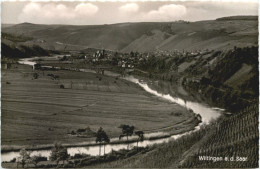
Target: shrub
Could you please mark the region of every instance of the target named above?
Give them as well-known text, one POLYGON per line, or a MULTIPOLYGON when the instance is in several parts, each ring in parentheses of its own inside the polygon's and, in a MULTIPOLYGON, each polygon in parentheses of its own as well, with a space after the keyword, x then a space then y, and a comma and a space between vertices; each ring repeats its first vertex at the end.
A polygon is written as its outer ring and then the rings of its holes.
POLYGON ((87 130, 85 129, 78 129, 77 132, 85 132, 87 130))
POLYGON ((10 160, 10 162, 16 162, 16 158, 12 158, 14 159, 10 160))
POLYGON ((78 154, 76 154, 70 158, 73 159, 79 159, 89 157, 91 156, 88 154, 81 153, 83 154, 76 153, 78 154))
POLYGON ((47 161, 47 157, 43 157, 40 155, 37 156, 37 155, 33 156, 31 158, 32 163, 35 165, 35 168, 39 162, 42 161, 47 161))
POLYGON ((180 116, 183 114, 181 112, 171 112, 171 114, 169 115, 180 116))

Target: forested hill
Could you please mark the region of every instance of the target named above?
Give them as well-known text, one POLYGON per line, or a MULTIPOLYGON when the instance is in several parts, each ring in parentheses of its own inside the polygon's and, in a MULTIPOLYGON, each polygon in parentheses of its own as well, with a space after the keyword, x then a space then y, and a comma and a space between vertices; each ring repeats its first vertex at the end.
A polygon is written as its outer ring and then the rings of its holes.
POLYGON ((193 53, 185 53, 180 56, 175 56, 176 54, 172 56, 151 54, 149 58, 140 63, 138 69, 147 72, 147 76, 163 80, 163 81, 180 82, 187 90, 195 96, 201 95, 204 100, 205 101, 216 106, 224 108, 232 112, 237 112, 246 107, 249 106, 252 101, 258 98, 259 94, 259 90, 258 51, 258 46, 254 46, 250 47, 234 47, 233 49, 222 51, 222 50, 193 53))
POLYGON ((1 50, 1 54, 2 58, 9 58, 16 59, 29 57, 34 56, 47 56, 51 53, 54 51, 47 50, 36 44, 30 43, 26 43, 34 40, 33 38, 21 35, 16 35, 2 32, 1 50))
POLYGON ((158 22, 136 23, 123 23, 108 25, 89 25, 85 26, 67 25, 42 25, 26 23, 2 27, 2 32, 13 34, 26 36, 34 38, 34 41, 28 41, 27 44, 34 43, 46 49, 60 50, 67 49, 75 49, 77 50, 87 48, 101 48, 126 52, 135 51, 144 52, 158 50, 172 50, 176 49, 181 50, 224 49, 230 49, 234 46, 242 47, 243 46, 250 46, 258 44, 258 16, 237 16, 235 17, 230 17, 220 18, 216 20, 192 22, 179 21, 177 22, 158 22))

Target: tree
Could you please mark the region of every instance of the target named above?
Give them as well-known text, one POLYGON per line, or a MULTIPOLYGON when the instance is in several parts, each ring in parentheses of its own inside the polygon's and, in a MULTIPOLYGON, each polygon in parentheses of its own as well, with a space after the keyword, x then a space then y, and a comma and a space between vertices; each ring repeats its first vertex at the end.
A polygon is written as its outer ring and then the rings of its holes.
MULTIPOLYGON (((110 141, 110 139, 104 131, 103 141, 106 143, 109 143, 110 141)), ((105 143, 104 145, 104 156, 105 154, 105 143)))
POLYGON ((144 132, 142 131, 136 131, 135 134, 136 135, 138 136, 137 145, 138 148, 138 142, 141 141, 141 143, 144 139, 144 132))
MULTIPOLYGON (((102 127, 101 126, 97 132, 96 137, 96 143, 100 142, 99 143, 100 147, 99 148, 99 157, 101 154, 101 144, 102 142, 107 143, 111 142, 110 141, 109 137, 108 136, 105 131, 104 131, 102 127)), ((105 143, 104 145, 104 156, 105 154, 105 143)))
MULTIPOLYGON (((126 136, 127 138, 127 143, 128 141, 128 136, 132 136, 134 131, 134 126, 125 125, 121 125, 118 127, 122 129, 122 135, 120 135, 119 140, 123 137, 126 136)), ((128 143, 127 150, 129 146, 129 145, 128 143)))
POLYGON ((103 130, 101 126, 97 132, 96 137, 96 143, 100 143, 99 148, 99 157, 101 154, 101 146, 102 138, 102 134, 103 130))
POLYGON ((17 168, 19 163, 23 166, 22 167, 23 169, 26 163, 27 163, 30 158, 30 152, 26 151, 24 148, 20 150, 19 154, 20 156, 18 158, 17 163, 17 168))
POLYGON ((67 162, 69 155, 67 151, 67 148, 63 147, 60 143, 55 143, 53 149, 52 147, 50 159, 53 161, 56 161, 57 163, 57 168, 60 161, 63 161, 63 166, 64 164, 65 159, 67 162))

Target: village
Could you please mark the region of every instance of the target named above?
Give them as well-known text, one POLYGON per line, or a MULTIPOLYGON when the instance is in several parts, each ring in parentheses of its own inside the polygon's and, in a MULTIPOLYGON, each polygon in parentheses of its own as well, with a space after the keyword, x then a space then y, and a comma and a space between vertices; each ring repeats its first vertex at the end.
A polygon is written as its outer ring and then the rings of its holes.
MULTIPOLYGON (((69 54, 65 54, 59 59, 60 63, 67 64, 81 63, 86 64, 90 64, 94 66, 95 67, 99 67, 103 68, 101 72, 104 74, 104 69, 110 69, 111 66, 115 68, 116 67, 124 70, 128 72, 135 70, 133 69, 138 70, 142 69, 141 65, 146 64, 146 63, 151 57, 160 58, 194 58, 199 55, 204 55, 211 52, 212 51, 206 50, 193 50, 189 51, 181 50, 183 51, 178 50, 168 51, 161 50, 157 50, 152 52, 134 52, 132 51, 128 53, 125 53, 116 51, 100 49, 92 49, 91 48, 81 51, 70 51, 69 54)), ((178 72, 178 69, 175 70, 178 72)), ((45 65, 45 69, 47 68, 45 65)), ((35 65, 38 66, 40 65, 35 65)))

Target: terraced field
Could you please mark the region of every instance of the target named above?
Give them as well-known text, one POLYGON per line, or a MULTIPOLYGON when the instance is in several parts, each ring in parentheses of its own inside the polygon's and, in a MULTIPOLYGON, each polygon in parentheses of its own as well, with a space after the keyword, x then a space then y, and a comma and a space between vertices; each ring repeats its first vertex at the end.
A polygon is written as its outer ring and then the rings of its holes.
POLYGON ((6 148, 17 145, 24 145, 35 146, 49 144, 53 144, 54 141, 73 144, 86 141, 94 140, 93 135, 81 138, 68 134, 73 130, 83 129, 89 127, 91 131, 96 131, 100 126, 103 127, 110 137, 118 137, 121 131, 118 127, 121 124, 128 124, 133 125, 138 129, 144 130, 145 132, 154 131, 165 127, 177 125, 171 132, 180 132, 192 128, 196 124, 192 123, 193 114, 182 107, 158 98, 147 93, 138 86, 125 80, 117 79, 113 77, 103 76, 91 73, 69 71, 61 70, 57 71, 33 71, 30 66, 20 65, 12 65, 12 69, 2 70, 2 146, 6 148), (60 77, 55 79, 48 75, 49 73, 60 77), (32 78, 35 72, 40 76, 36 79, 32 78), (64 84, 64 89, 59 87, 64 84))

